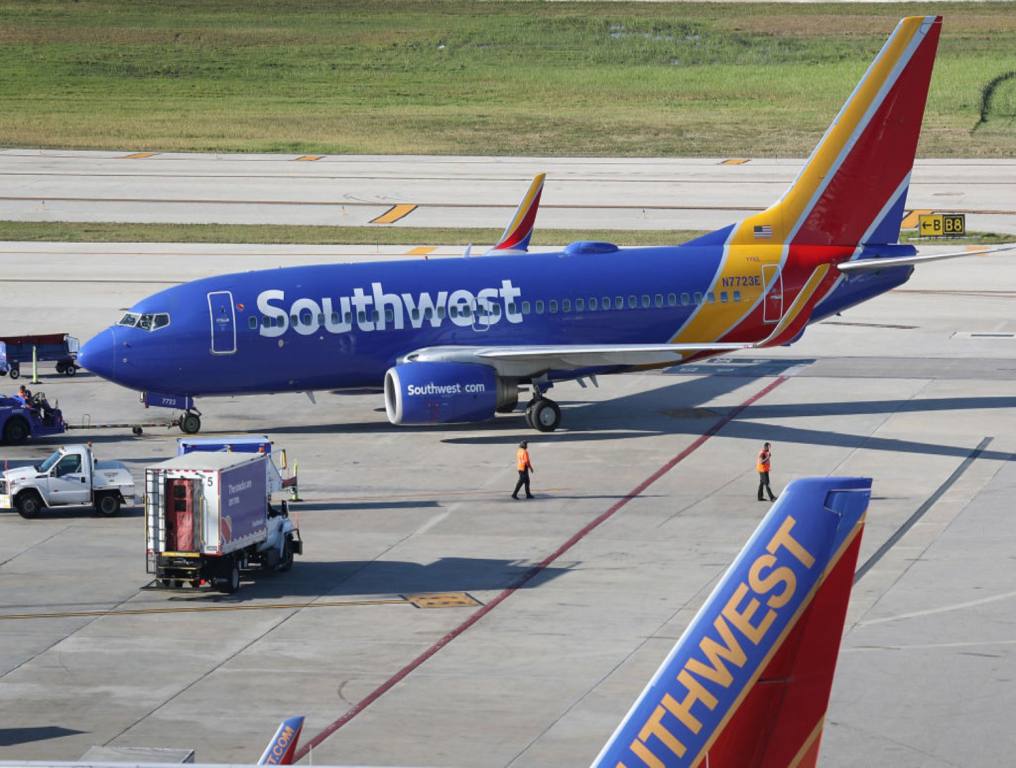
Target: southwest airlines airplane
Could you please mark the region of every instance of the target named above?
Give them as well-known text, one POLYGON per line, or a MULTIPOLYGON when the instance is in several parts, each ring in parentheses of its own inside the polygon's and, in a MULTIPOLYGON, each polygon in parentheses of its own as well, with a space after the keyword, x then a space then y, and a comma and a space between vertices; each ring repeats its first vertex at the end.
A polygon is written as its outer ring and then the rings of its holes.
MULTIPOLYGON (((815 768, 871 489, 871 478, 821 477, 796 480, 786 487, 593 762, 593 768, 815 768)), ((297 750, 303 717, 284 720, 260 759, 259 765, 289 764, 305 757, 333 731, 327 729, 297 750)))
POLYGON ((784 195, 765 211, 679 246, 621 249, 610 243, 581 241, 553 253, 527 254, 543 180, 537 177, 499 244, 482 257, 282 268, 211 277, 174 287, 139 301, 118 322, 86 343, 80 353, 80 364, 107 379, 143 392, 146 403, 185 410, 179 425, 189 433, 201 428, 194 397, 296 391, 382 389, 388 418, 394 424, 475 422, 515 409, 522 387, 528 387, 527 422, 540 431, 556 430, 561 420, 560 407, 545 394, 555 382, 636 369, 666 367, 729 351, 791 344, 813 323, 905 283, 917 262, 969 253, 924 256, 897 242, 941 25, 941 17, 907 17, 900 22, 784 195))

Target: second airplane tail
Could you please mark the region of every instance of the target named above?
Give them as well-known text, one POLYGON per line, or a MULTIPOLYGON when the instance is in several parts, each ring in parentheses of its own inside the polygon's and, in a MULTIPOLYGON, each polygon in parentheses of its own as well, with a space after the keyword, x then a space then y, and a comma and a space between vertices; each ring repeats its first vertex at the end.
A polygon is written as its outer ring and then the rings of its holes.
POLYGON ((833 477, 798 480, 787 486, 596 759, 595 768, 738 766, 742 768, 814 768, 871 489, 871 479, 833 477))

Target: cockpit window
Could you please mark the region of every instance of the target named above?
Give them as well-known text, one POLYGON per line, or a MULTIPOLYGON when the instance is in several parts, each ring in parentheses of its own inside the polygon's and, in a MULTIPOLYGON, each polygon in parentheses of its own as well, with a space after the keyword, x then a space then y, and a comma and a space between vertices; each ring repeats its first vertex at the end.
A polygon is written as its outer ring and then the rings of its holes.
POLYGON ((142 314, 131 312, 127 312, 116 325, 120 326, 135 327, 148 331, 155 331, 170 324, 170 315, 167 313, 146 313, 142 314))

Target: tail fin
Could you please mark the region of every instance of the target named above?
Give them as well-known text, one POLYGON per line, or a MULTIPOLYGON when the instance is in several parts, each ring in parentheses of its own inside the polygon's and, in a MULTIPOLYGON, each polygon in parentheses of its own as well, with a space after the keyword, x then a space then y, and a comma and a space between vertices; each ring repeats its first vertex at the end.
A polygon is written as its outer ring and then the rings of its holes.
POLYGON ((535 176, 527 192, 518 206, 512 219, 504 231, 498 243, 489 250, 486 255, 506 255, 526 252, 533 232, 545 178, 545 173, 540 173, 535 176))
POLYGON ((941 17, 927 16, 902 19, 810 156, 798 177, 781 199, 765 211, 741 221, 731 242, 749 244, 771 243, 854 246, 863 243, 893 243, 897 241, 941 28, 941 17))
POLYGON ((285 719, 280 725, 258 761, 256 765, 288 765, 293 763, 299 737, 301 733, 304 721, 304 716, 296 716, 285 719))
POLYGON ((871 488, 870 478, 805 478, 791 483, 771 509, 594 762, 595 768, 736 766, 759 768, 814 768, 871 488))

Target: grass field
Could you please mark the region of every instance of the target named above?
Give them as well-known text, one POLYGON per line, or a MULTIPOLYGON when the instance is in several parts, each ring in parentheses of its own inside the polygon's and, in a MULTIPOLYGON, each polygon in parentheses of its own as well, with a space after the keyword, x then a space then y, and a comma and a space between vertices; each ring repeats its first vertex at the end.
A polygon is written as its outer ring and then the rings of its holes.
MULTIPOLYGON (((475 245, 477 253, 481 253, 499 238, 501 230, 474 228, 345 227, 281 225, 153 224, 0 221, 0 241, 236 243, 334 245, 475 245)), ((559 246, 578 240, 596 240, 613 242, 626 246, 679 244, 706 233, 702 231, 667 230, 573 230, 536 228, 531 244, 559 246)), ((1016 242, 1016 236, 971 232, 967 237, 939 241, 939 244, 994 244, 1016 242)), ((903 231, 900 242, 935 244, 933 240, 920 241, 913 231, 903 231)))
MULTIPOLYGON (((0 146, 263 152, 676 156, 803 156, 810 150, 900 16, 929 10, 919 5, 658 3, 394 2, 80 0, 0 2, 0 146)), ((1016 77, 1002 82, 995 91, 987 121, 979 125, 982 89, 992 80, 1016 69, 1016 3, 936 3, 929 9, 946 17, 920 150, 922 156, 1016 156, 1016 77)))

